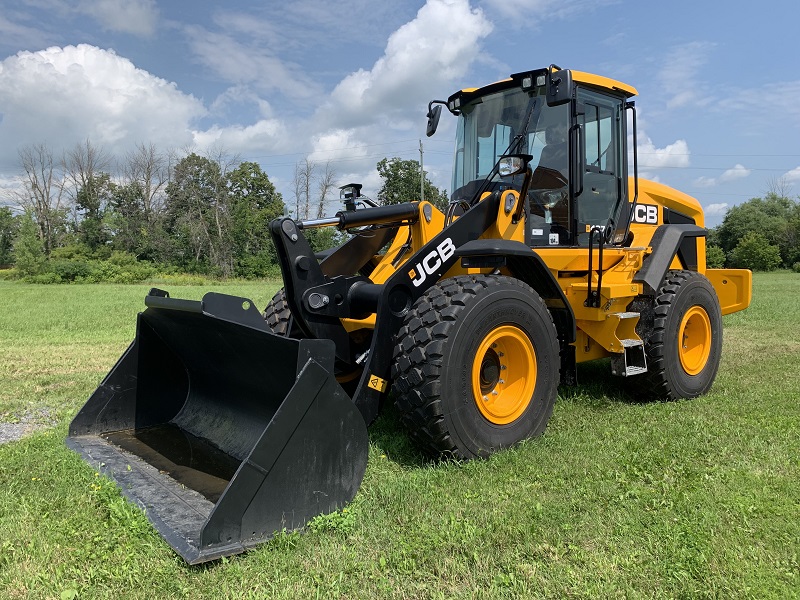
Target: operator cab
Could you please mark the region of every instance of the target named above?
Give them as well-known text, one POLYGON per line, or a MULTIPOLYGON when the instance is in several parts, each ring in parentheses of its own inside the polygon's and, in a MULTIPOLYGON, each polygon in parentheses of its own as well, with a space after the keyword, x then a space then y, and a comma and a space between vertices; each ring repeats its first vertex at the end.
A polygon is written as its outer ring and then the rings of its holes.
POLYGON ((584 246, 589 244, 590 230, 600 228, 606 243, 622 243, 628 226, 630 206, 627 201, 626 118, 627 98, 637 93, 634 88, 603 77, 552 68, 517 74, 506 80, 478 89, 463 90, 448 98, 448 110, 459 116, 453 172, 451 201, 474 203, 481 193, 521 187, 523 175, 502 179, 493 172, 499 157, 508 154, 526 154, 531 156, 532 176, 528 191, 526 241, 531 247, 584 246))

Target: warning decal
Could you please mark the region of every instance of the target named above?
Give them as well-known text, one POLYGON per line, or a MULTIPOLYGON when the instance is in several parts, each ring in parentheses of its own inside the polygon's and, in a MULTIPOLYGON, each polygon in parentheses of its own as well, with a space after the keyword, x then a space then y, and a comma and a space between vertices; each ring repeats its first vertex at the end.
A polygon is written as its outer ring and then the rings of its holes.
POLYGON ((388 385, 387 381, 379 377, 374 375, 370 375, 368 385, 368 387, 376 390, 382 393, 386 391, 388 385))

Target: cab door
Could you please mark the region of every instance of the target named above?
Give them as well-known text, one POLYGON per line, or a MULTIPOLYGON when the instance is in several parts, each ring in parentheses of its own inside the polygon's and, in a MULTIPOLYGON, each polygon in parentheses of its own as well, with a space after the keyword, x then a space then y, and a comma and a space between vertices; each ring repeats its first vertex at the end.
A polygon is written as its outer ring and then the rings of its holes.
POLYGON ((605 232, 610 227, 612 231, 607 233, 605 240, 612 240, 611 234, 620 225, 620 216, 626 191, 627 167, 624 160, 625 118, 623 99, 579 87, 577 91, 577 123, 581 132, 581 146, 577 151, 583 155, 579 163, 583 171, 581 175, 582 183, 574 197, 575 235, 578 245, 588 245, 589 231, 597 226, 605 232))

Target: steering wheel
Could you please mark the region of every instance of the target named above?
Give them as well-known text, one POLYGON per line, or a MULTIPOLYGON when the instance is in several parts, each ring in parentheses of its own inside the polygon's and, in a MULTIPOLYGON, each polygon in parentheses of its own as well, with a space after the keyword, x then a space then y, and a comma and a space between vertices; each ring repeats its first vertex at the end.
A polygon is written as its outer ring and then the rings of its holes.
POLYGON ((540 166, 537 166, 532 175, 529 187, 529 191, 536 203, 546 210, 550 210, 560 202, 567 199, 568 195, 567 190, 568 182, 566 177, 558 170, 540 166))

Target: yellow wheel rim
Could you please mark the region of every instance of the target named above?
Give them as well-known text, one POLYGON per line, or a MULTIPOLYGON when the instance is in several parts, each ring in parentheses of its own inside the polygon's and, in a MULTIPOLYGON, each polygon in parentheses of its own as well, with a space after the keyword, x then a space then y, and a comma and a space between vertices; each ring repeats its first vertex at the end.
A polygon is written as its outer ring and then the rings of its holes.
POLYGON ((699 306, 693 306, 684 316, 680 325, 678 336, 679 345, 678 352, 681 364, 685 372, 690 375, 696 375, 701 372, 706 365, 711 351, 712 336, 710 320, 705 310, 699 306))
POLYGON ((536 354, 530 339, 522 330, 512 325, 503 325, 492 330, 481 342, 475 355, 472 366, 472 388, 475 402, 482 415, 491 423, 502 425, 511 423, 523 414, 531 402, 536 382, 536 354))

